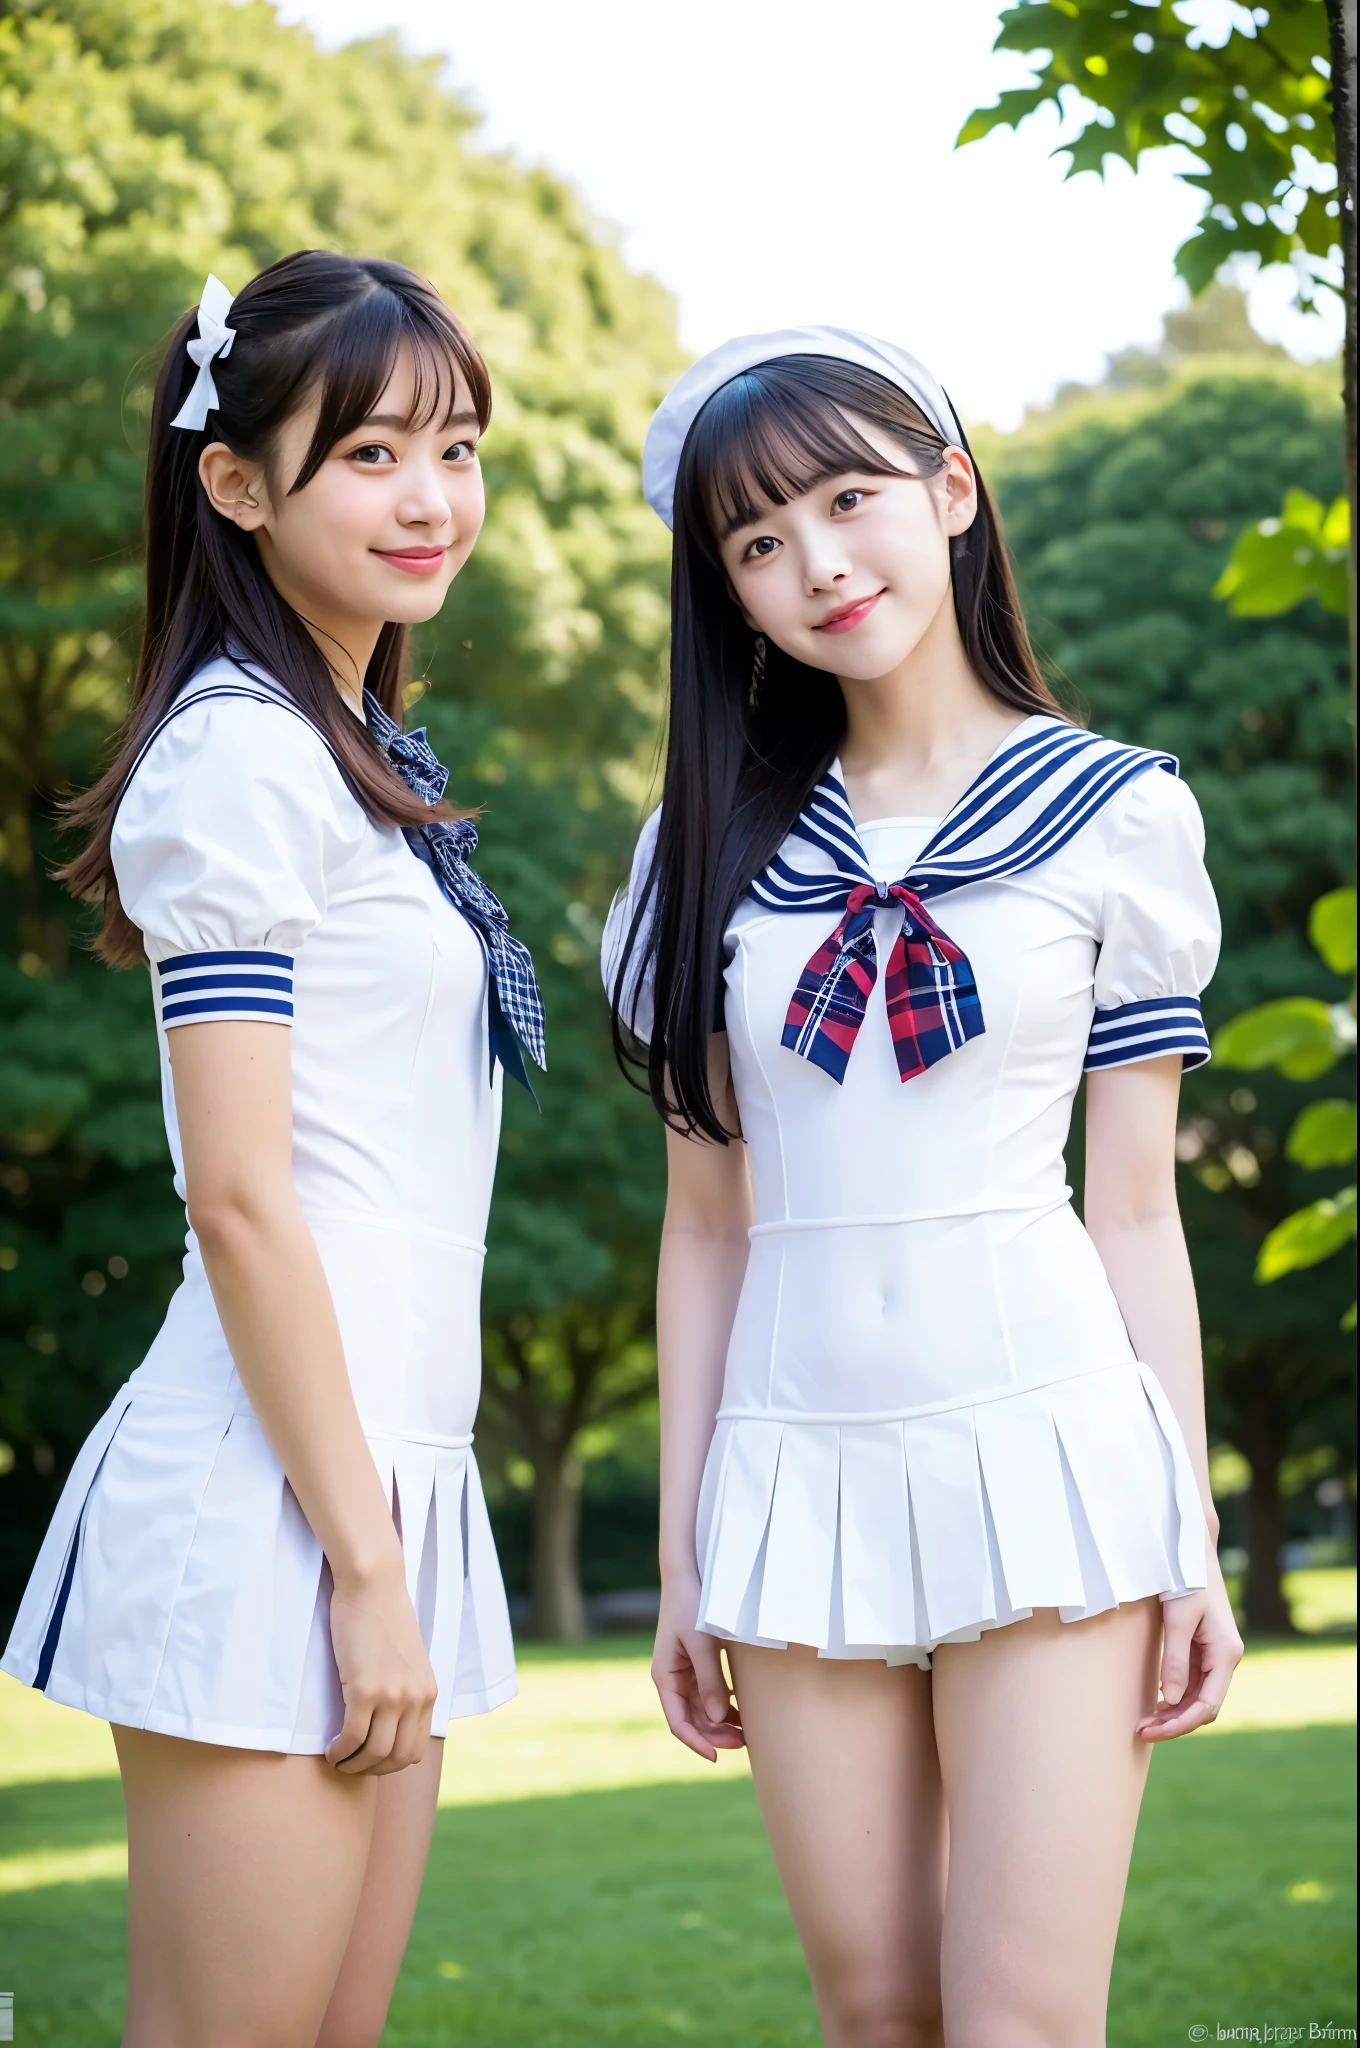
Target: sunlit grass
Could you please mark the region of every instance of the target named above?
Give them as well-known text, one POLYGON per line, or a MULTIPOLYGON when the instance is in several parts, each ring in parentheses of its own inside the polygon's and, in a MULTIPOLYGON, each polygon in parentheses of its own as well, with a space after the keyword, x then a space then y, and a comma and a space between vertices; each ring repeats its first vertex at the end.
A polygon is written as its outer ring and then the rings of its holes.
MULTIPOLYGON (((801 1959, 770 1862, 742 1755, 710 1768, 675 1744, 659 1720, 640 1639, 603 1639, 578 1650, 525 1648, 520 1699, 493 1716, 456 1725, 447 1746, 439 1822, 420 1912, 386 2038, 391 2048, 584 2048, 594 2042, 647 2045, 700 2036, 713 2048, 764 2048, 819 2039, 801 1959)), ((1350 2023, 1347 1815, 1355 1692, 1354 1647, 1339 1641, 1263 1646, 1249 1653, 1217 1729, 1159 1752, 1154 1761, 1121 1935, 1109 2039, 1116 2048, 1161 2048, 1200 2022, 1350 2023)), ((16 1989, 16 2038, 57 2048, 113 2048, 121 2021, 125 1849, 121 1796, 109 1730, 0 1678, 0 1987, 16 1989)), ((1353 1574, 1297 1574, 1323 1627, 1354 1613, 1353 1574)))

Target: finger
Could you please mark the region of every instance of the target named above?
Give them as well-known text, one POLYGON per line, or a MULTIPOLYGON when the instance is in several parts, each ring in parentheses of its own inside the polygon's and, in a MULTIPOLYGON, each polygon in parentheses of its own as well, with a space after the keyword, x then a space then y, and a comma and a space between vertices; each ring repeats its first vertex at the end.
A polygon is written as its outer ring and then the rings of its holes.
POLYGON ((325 1752, 326 1760, 336 1767, 342 1766, 361 1750, 367 1737, 372 1715, 372 1707, 356 1702, 346 1701, 344 1718, 341 1729, 325 1752))
POLYGON ((687 1689, 674 1671, 664 1670, 652 1674, 666 1721, 671 1733, 681 1742, 709 1762, 716 1762, 716 1745, 696 1721, 687 1689))
POLYGON ((341 1763, 338 1768, 349 1774, 357 1775, 373 1771, 376 1766, 385 1763, 390 1756, 397 1729, 397 1715, 391 1707, 381 1706, 375 1710, 370 1721, 367 1736, 361 1749, 341 1763))
POLYGON ((422 1760, 428 1745, 433 1701, 422 1699, 415 1702, 401 1715, 389 1762, 390 1768, 394 1770, 406 1769, 422 1760))
POLYGON ((1224 1642, 1201 1645, 1201 1675, 1197 1690, 1198 1702, 1211 1709, 1211 1717, 1215 1719, 1222 1706, 1241 1655, 1240 1647, 1224 1642))
POLYGON ((722 1660, 720 1645, 716 1638, 700 1633, 684 1638, 684 1647, 692 1668, 699 1699, 708 1718, 717 1727, 729 1721, 732 1711, 732 1692, 722 1660))
POLYGON ((1161 1710, 1148 1721, 1140 1725, 1136 1731, 1140 1738, 1148 1742, 1163 1742, 1179 1738, 1211 1723, 1217 1717, 1217 1710, 1198 1699, 1169 1711, 1161 1710))
POLYGON ((1164 1604, 1164 1636, 1160 1672, 1160 1688, 1163 1700, 1174 1705, 1183 1699, 1190 1679, 1191 1649, 1195 1630, 1201 1618, 1200 1609, 1188 1614, 1164 1604))

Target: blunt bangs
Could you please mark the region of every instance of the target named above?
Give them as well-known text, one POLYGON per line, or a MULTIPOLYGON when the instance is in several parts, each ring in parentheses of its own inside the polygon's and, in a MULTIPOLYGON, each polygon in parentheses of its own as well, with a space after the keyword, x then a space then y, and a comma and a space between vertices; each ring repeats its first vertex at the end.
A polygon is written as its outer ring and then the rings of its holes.
POLYGON ((481 430, 485 430, 491 414, 491 392, 484 363, 437 298, 413 298, 376 282, 371 292, 334 313, 315 342, 315 354, 324 360, 316 383, 321 394, 317 422, 308 452, 288 494, 294 494, 311 481, 333 447, 371 416, 392 375, 403 345, 411 349, 414 377, 410 411, 404 425, 413 432, 453 415, 460 372, 481 430))
POLYGON ((746 371, 719 388, 700 411, 685 442, 675 495, 685 509, 686 524, 722 544, 737 529, 755 522, 769 506, 786 504, 845 472, 912 476, 933 473, 941 465, 945 443, 910 398, 876 374, 825 357, 785 357, 746 371), (895 466, 856 429, 851 412, 886 431, 899 441, 916 466, 895 466))

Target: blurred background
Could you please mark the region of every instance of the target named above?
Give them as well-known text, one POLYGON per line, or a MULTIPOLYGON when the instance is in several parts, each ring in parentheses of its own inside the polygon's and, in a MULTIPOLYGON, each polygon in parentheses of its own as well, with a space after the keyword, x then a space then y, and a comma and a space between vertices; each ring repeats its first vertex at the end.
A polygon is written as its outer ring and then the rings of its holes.
MULTIPOLYGON (((656 1424, 651 1295, 664 1170, 656 1118, 613 1069, 597 966, 600 925, 655 789, 665 687, 669 537, 640 499, 637 462, 650 409, 687 358, 731 334, 809 320, 868 327, 920 352, 950 390, 1002 508, 1034 634, 1059 691, 1102 732, 1176 753, 1204 811, 1226 945, 1205 1009, 1219 1057, 1185 1081, 1181 1199, 1200 1293, 1222 1550, 1259 1673, 1232 1730, 1159 1758, 1126 1917, 1112 2041, 1170 2042, 1194 2022, 1346 2018, 1340 1735, 1354 1645, 1354 936, 1348 481, 1341 211, 1329 83, 1343 0, 1039 0, 1004 11, 978 0, 721 0, 497 0, 493 7, 383 0, 0 0, 0 1626, 6 1626, 76 1447, 151 1339, 178 1275, 184 1221, 169 1184, 147 981, 91 962, 82 917, 50 880, 60 793, 89 780, 122 713, 138 630, 140 481, 148 399, 164 335, 213 269, 233 288, 286 250, 313 243, 400 258, 430 276, 469 323, 494 373, 485 537, 422 646, 412 697, 462 801, 484 807, 480 863, 539 962, 551 1031, 542 1120, 508 1103, 486 1275, 486 1387, 477 1444, 526 1657, 523 1701, 467 1736, 458 1833, 437 1839, 435 1873, 388 2039, 405 2042, 816 2038, 800 1968, 741 1777, 703 1784, 655 1735, 637 1636, 655 1606, 656 1424), (592 1950, 572 1910, 628 1928, 627 1954, 592 1950), (727 1861, 710 1869, 693 1826, 710 1813, 727 1861), (1201 1846, 1186 1864, 1174 1818, 1195 1809, 1201 1846)), ((121 1814, 102 1737, 11 1687, 0 1699, 16 1848, 1 1858, 0 1979, 22 1977, 32 2040, 116 2039, 121 1814), (69 1997, 40 1987, 69 1974, 70 1885, 88 1937, 69 1997)))

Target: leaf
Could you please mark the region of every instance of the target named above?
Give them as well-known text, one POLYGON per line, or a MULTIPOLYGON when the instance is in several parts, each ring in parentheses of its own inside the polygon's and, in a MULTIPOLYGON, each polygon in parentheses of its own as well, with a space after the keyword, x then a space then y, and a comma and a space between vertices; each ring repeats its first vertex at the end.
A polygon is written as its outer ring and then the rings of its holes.
POLYGON ((1296 1118, 1286 1143, 1286 1156, 1295 1163, 1313 1170, 1346 1163, 1355 1157, 1357 1146, 1357 1112, 1355 1103, 1338 1099, 1329 1099, 1308 1104, 1296 1118))
POLYGON ((1352 1187, 1331 1198, 1324 1198, 1285 1218, 1268 1234, 1259 1251, 1255 1276, 1258 1282, 1266 1285, 1293 1271, 1311 1267, 1334 1255, 1356 1237, 1356 1189, 1352 1187))
POLYGON ((1357 955, 1356 934, 1356 890, 1348 887, 1329 892, 1313 904, 1309 919, 1309 937, 1316 950, 1334 973, 1345 975, 1355 973, 1357 955))
POLYGON ((1307 1080, 1329 1071, 1342 1052, 1329 1005, 1314 998, 1287 997, 1254 1008, 1233 1019, 1216 1033, 1212 1049, 1215 1058, 1227 1066, 1251 1070, 1273 1065, 1290 1079, 1307 1080))
POLYGON ((1344 497, 1326 509, 1318 499, 1299 489, 1288 490, 1280 517, 1258 521, 1241 534, 1213 593, 1237 616, 1278 616, 1313 596, 1328 610, 1344 613, 1348 605, 1347 566, 1349 507, 1344 497), (1344 535, 1338 544, 1323 538, 1338 531, 1344 535))

